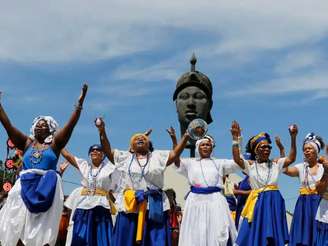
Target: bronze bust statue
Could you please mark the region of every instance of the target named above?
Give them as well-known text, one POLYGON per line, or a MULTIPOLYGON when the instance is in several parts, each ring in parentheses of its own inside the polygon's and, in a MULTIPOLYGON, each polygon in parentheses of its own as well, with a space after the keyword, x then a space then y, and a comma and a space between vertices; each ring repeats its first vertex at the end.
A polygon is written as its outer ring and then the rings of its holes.
MULTIPOLYGON (((213 121, 210 112, 213 104, 212 97, 212 85, 210 79, 204 74, 196 70, 195 66, 197 61, 194 53, 190 61, 191 65, 191 71, 185 73, 178 79, 173 97, 173 99, 176 103, 176 106, 178 115, 178 119, 180 123, 180 128, 181 136, 185 132, 189 124, 193 119, 200 118, 204 120, 209 124, 213 121)), ((191 141, 186 148, 194 148, 194 143, 191 141)))

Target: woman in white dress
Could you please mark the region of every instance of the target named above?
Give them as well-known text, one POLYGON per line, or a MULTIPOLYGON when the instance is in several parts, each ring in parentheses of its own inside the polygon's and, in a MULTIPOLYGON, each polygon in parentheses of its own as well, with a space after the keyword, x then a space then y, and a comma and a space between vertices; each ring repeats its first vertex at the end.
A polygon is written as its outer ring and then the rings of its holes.
POLYGON ((65 202, 65 206, 72 210, 71 215, 66 245, 78 246, 79 245, 91 245, 106 246, 111 245, 113 225, 111 214, 115 214, 116 211, 111 191, 115 189, 115 184, 112 179, 111 175, 115 169, 114 165, 104 158, 108 148, 108 142, 105 130, 105 125, 103 119, 98 119, 99 123, 96 125, 99 131, 100 138, 102 145, 95 144, 90 147, 88 153, 90 157, 90 161, 78 158, 74 156, 64 149, 61 153, 67 160, 71 164, 78 169, 82 177, 81 187, 74 190, 65 202))
POLYGON ((206 136, 196 142, 196 150, 199 154, 199 157, 193 158, 181 158, 180 162, 174 162, 178 168, 177 171, 188 179, 191 189, 187 197, 180 231, 179 246, 223 246, 231 244, 235 241, 237 232, 226 199, 222 193, 223 185, 223 177, 228 174, 235 172, 241 168, 232 160, 212 158, 212 152, 215 145, 211 136, 206 136))
POLYGON ((277 185, 279 174, 296 159, 296 136, 298 131, 296 125, 292 125, 289 129, 291 140, 291 147, 289 155, 284 158, 270 159, 271 149, 271 140, 269 134, 263 132, 251 138, 245 150, 250 154, 249 160, 245 160, 240 154, 240 149, 238 139, 241 135, 241 131, 238 123, 235 120, 232 124, 231 131, 233 139, 232 151, 234 160, 243 170, 249 177, 252 190, 248 197, 244 208, 242 212, 243 220, 238 233, 236 244, 240 246, 258 246, 269 245, 282 246, 286 244, 289 240, 286 215, 285 203, 277 185))
POLYGON ((163 191, 164 181, 164 172, 167 166, 173 163, 183 150, 189 138, 188 134, 185 134, 179 144, 172 151, 162 151, 158 150, 150 151, 149 146, 150 140, 146 134, 139 133, 132 136, 130 143, 130 151, 121 151, 117 150, 111 151, 111 156, 110 160, 115 163, 116 169, 113 175, 117 175, 119 180, 116 201, 117 208, 119 212, 117 216, 114 228, 112 245, 117 246, 130 246, 134 245, 155 246, 163 246, 170 245, 171 241, 168 210, 170 209, 169 200, 163 191))
POLYGON ((57 168, 57 164, 61 149, 66 145, 79 118, 87 91, 87 85, 84 85, 77 105, 69 120, 63 128, 56 131, 57 124, 52 117, 48 116, 37 117, 34 121, 31 130, 31 136, 27 136, 14 127, 11 123, 0 103, 0 120, 6 131, 9 137, 17 148, 23 151, 23 169, 20 173, 20 177, 10 191, 6 203, 0 211, 0 241, 2 246, 6 246, 15 245, 20 242, 27 246, 44 245, 55 245, 63 206, 63 193, 60 175, 56 173, 57 168))

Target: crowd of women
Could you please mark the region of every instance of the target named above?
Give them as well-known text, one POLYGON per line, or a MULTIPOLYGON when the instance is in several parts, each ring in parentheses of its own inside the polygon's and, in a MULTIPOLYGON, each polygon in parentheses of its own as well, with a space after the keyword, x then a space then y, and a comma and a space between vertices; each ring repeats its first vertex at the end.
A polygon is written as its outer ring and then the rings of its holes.
POLYGON ((319 155, 325 144, 320 137, 312 133, 306 136, 301 147, 303 151, 304 162, 290 167, 296 158, 296 138, 298 131, 296 124, 289 127, 291 145, 288 156, 281 152, 280 158, 271 158, 271 139, 268 133, 261 133, 250 138, 246 147, 246 153, 241 153, 241 128, 235 120, 231 125, 232 144, 232 159, 218 159, 212 156, 216 141, 207 134, 196 142, 197 158, 181 158, 180 156, 190 137, 186 132, 178 143, 173 128, 167 129, 173 144, 171 150, 155 150, 150 139, 150 132, 132 134, 129 150, 119 150, 112 148, 106 134, 104 119, 98 118, 95 122, 99 135, 99 144, 91 145, 88 151, 89 161, 77 157, 64 148, 70 138, 81 113, 88 86, 84 85, 76 107, 68 121, 60 130, 54 118, 47 116, 37 117, 32 124, 30 137, 24 134, 12 125, 0 102, 0 120, 9 137, 18 148, 23 151, 23 168, 17 180, 0 212, 0 245, 55 245, 61 216, 64 204, 64 199, 60 174, 57 170, 57 164, 60 154, 79 171, 82 178, 80 187, 74 190, 65 202, 65 206, 72 211, 68 228, 66 245, 164 246, 172 245, 170 209, 172 205, 163 189, 164 183, 164 172, 169 165, 173 164, 177 172, 186 177, 190 186, 190 191, 187 195, 181 227, 179 241, 179 246, 250 245, 328 245, 328 159, 319 155), (283 173, 300 179, 299 196, 295 208, 290 232, 287 227, 285 203, 278 186, 278 178, 283 173), (237 205, 235 219, 231 216, 228 203, 222 192, 225 176, 240 171, 247 175, 235 190, 237 197, 237 205))

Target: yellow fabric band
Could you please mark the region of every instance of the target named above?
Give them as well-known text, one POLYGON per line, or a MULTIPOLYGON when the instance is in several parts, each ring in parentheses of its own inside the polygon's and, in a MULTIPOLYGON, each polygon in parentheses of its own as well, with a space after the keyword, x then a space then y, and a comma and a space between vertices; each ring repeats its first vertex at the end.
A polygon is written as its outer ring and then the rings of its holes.
POLYGON ((81 195, 84 196, 106 196, 107 200, 108 200, 111 212, 111 214, 115 215, 117 212, 116 206, 115 206, 113 197, 114 198, 112 193, 103 189, 97 188, 96 189, 94 193, 90 193, 89 189, 84 187, 81 192, 81 195))
POLYGON ((249 195, 247 199, 246 203, 242 211, 242 216, 247 219, 249 223, 252 222, 254 214, 254 211, 257 200, 260 193, 267 191, 272 191, 277 190, 279 189, 277 185, 267 185, 266 187, 258 189, 253 189, 249 195))
POLYGON ((315 190, 317 189, 313 189, 306 187, 302 187, 299 189, 300 195, 310 195, 317 194, 319 193, 315 190))
POLYGON ((135 191, 131 189, 126 189, 124 192, 124 204, 125 208, 128 213, 134 213, 138 212, 138 221, 137 225, 136 242, 140 242, 142 241, 143 231, 145 223, 146 214, 147 206, 147 199, 142 202, 138 204, 135 195, 135 191))

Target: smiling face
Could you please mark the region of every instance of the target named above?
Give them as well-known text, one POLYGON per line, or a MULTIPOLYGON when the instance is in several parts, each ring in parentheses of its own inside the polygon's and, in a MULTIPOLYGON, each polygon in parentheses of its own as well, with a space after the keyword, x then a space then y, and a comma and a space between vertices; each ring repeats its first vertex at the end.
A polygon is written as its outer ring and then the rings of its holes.
POLYGON ((187 125, 194 119, 199 118, 206 120, 210 110, 210 103, 204 91, 199 88, 195 86, 189 86, 180 91, 177 97, 176 102, 176 106, 180 123, 187 125))
POLYGON ((50 135, 50 131, 48 123, 44 120, 42 119, 38 121, 34 129, 34 133, 35 137, 39 142, 43 142, 45 138, 46 138, 50 135))
POLYGON ((270 157, 272 147, 271 146, 268 141, 261 141, 258 146, 256 150, 256 153, 260 162, 265 162, 269 160, 269 155, 270 157))
POLYGON ((209 139, 205 139, 207 140, 203 140, 199 145, 199 149, 198 147, 199 154, 201 158, 208 158, 210 157, 213 150, 213 147, 211 141, 209 139))
POLYGON ((309 143, 305 143, 307 144, 304 144, 303 148, 303 152, 305 159, 309 162, 316 162, 318 157, 317 151, 316 151, 314 146, 309 143))
POLYGON ((93 165, 97 167, 100 165, 104 158, 104 154, 102 150, 95 148, 91 150, 90 154, 90 158, 92 162, 93 165))
POLYGON ((132 149, 135 153, 141 153, 143 154, 148 153, 149 149, 149 141, 147 137, 142 134, 141 134, 134 137, 133 138, 131 145, 132 149))

